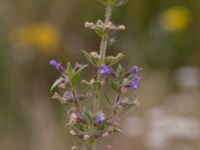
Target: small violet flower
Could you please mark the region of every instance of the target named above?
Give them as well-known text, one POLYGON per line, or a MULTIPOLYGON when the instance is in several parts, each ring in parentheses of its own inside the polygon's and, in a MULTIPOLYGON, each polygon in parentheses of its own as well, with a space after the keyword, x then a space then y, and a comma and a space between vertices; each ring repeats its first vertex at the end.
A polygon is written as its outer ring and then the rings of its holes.
POLYGON ((110 68, 108 67, 104 64, 103 66, 102 64, 102 67, 100 71, 99 72, 99 73, 101 76, 110 74, 111 72, 110 68))
POLYGON ((102 123, 105 118, 103 114, 99 114, 96 118, 96 123, 98 124, 102 123))
POLYGON ((138 73, 139 69, 139 67, 135 65, 132 67, 132 72, 134 73, 138 73))
POLYGON ((51 65, 59 71, 63 73, 65 72, 65 68, 61 66, 62 65, 55 60, 53 59, 49 62, 50 64, 51 65))
POLYGON ((139 82, 140 78, 139 76, 135 75, 131 84, 131 87, 135 90, 137 90, 139 86, 139 82))

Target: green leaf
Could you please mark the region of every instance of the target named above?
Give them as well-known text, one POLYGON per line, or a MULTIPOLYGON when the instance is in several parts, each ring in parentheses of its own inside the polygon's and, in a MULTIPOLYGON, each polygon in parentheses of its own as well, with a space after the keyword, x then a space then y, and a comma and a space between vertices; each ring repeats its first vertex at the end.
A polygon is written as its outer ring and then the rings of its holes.
POLYGON ((98 81, 94 81, 94 83, 92 85, 92 89, 97 95, 99 92, 101 87, 101 83, 98 81))
POLYGON ((119 62, 120 61, 125 57, 125 55, 121 53, 119 53, 119 55, 118 53, 116 57, 114 57, 114 59, 110 62, 112 63, 108 64, 108 66, 112 66, 119 62))
POLYGON ((83 119, 88 123, 86 124, 91 125, 91 124, 93 120, 92 119, 91 113, 89 111, 85 110, 83 113, 83 119))
POLYGON ((82 124, 78 123, 75 125, 78 130, 82 132, 84 131, 84 126, 82 124))
POLYGON ((80 74, 77 72, 73 74, 71 80, 71 86, 74 87, 77 85, 80 77, 80 74))
POLYGON ((111 56, 107 56, 105 59, 105 63, 109 65, 113 60, 115 57, 111 56))
POLYGON ((108 122, 111 118, 112 117, 107 117, 109 118, 104 119, 102 123, 100 123, 97 129, 98 130, 105 130, 106 125, 107 127, 108 122))
POLYGON ((112 89, 116 91, 117 93, 121 92, 119 90, 120 85, 119 81, 115 80, 112 80, 111 78, 110 82, 112 89))
POLYGON ((72 108, 67 108, 66 111, 67 114, 69 115, 75 111, 77 109, 74 107, 70 107, 72 108))
POLYGON ((124 112, 131 108, 132 108, 133 104, 130 102, 126 102, 128 103, 124 103, 122 107, 123 107, 122 113, 123 112, 124 112))
POLYGON ((58 84, 59 84, 63 82, 64 82, 65 79, 61 77, 57 79, 53 84, 50 89, 51 92, 58 84))
POLYGON ((81 129, 77 128, 79 127, 73 126, 69 126, 78 134, 80 134, 82 132, 81 129))
POLYGON ((125 73, 125 71, 123 67, 119 64, 116 72, 117 73, 117 77, 121 79, 122 78, 124 77, 125 73))
POLYGON ((103 37, 105 33, 104 34, 103 28, 104 22, 100 20, 99 19, 96 23, 97 27, 96 25, 95 31, 98 36, 102 38, 103 37))
POLYGON ((96 34, 101 38, 103 38, 103 37, 105 34, 103 30, 101 28, 97 27, 95 30, 96 34))
POLYGON ((128 81, 132 80, 134 76, 134 74, 130 74, 127 79, 128 79, 128 81))
POLYGON ((88 67, 87 63, 86 65, 82 65, 78 70, 77 72, 80 72, 87 67, 88 67))
POLYGON ((100 27, 102 27, 104 24, 105 23, 101 20, 97 20, 96 25, 100 27))
POLYGON ((68 75, 71 76, 73 72, 73 68, 71 64, 69 63, 71 62, 68 62, 66 72, 67 70, 68 75))
POLYGON ((103 94, 105 98, 105 100, 106 100, 108 104, 112 105, 112 103, 110 99, 106 93, 104 92, 103 94))
POLYGON ((121 129, 119 128, 114 128, 114 132, 124 133, 125 132, 121 129))
POLYGON ((92 57, 87 51, 83 50, 81 50, 83 53, 85 57, 91 64, 95 65, 93 61, 92 57))

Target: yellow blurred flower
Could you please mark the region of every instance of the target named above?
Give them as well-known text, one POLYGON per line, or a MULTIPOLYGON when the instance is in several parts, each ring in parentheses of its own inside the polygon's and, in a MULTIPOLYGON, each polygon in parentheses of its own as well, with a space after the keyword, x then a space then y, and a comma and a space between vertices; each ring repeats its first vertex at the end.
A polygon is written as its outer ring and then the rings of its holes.
POLYGON ((14 29, 11 31, 10 35, 12 42, 15 46, 26 46, 35 47, 44 52, 47 53, 51 52, 57 48, 59 44, 60 40, 60 33, 55 26, 52 25, 48 23, 34 23, 32 24, 25 25, 14 29))
POLYGON ((189 11, 185 8, 181 6, 175 6, 177 7, 173 7, 165 11, 161 16, 161 26, 165 29, 171 31, 179 31, 183 30, 187 28, 191 21, 191 15, 189 11))

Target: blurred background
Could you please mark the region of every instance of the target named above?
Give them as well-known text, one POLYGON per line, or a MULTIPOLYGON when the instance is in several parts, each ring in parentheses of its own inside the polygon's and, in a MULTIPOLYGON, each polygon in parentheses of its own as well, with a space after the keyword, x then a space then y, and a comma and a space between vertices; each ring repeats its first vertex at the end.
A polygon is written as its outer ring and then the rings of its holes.
MULTIPOLYGON (((128 69, 134 64, 138 65, 144 68, 141 74, 142 78, 137 96, 142 105, 125 117, 122 126, 126 134, 122 135, 118 134, 99 143, 98 149, 133 150, 200 150, 200 42, 200 1, 194 0, 131 0, 128 4, 113 11, 113 16, 112 21, 118 24, 126 24, 127 30, 121 33, 114 33, 110 39, 108 53, 116 55, 120 50, 126 55, 126 59, 121 62, 128 69)), ((51 100, 51 95, 49 89, 54 80, 58 77, 59 73, 49 65, 49 60, 53 58, 57 59, 65 65, 68 61, 75 62, 86 63, 79 49, 86 49, 90 51, 98 50, 100 40, 93 32, 83 28, 84 21, 95 21, 102 18, 105 10, 104 6, 94 0, 0 0, 0 150, 69 150, 72 145, 77 143, 69 135, 64 126, 66 122, 64 109, 58 103, 51 100)), ((89 67, 83 76, 87 78, 95 72, 89 67)))

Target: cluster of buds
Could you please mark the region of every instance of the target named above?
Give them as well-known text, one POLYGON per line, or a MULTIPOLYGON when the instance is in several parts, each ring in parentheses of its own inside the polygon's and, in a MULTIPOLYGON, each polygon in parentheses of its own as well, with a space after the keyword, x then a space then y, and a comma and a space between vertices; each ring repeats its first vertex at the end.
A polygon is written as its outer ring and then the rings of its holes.
POLYGON ((110 21, 104 25, 104 30, 107 31, 122 31, 126 29, 127 28, 123 25, 115 25, 110 21))
POLYGON ((118 100, 118 102, 116 102, 115 107, 113 111, 113 113, 119 113, 124 111, 130 108, 139 107, 140 106, 140 102, 137 100, 130 101, 128 98, 123 98, 122 100, 118 100))
POLYGON ((84 23, 85 28, 87 28, 91 29, 95 28, 95 24, 92 22, 88 22, 88 21, 84 23))
POLYGON ((104 23, 100 20, 98 20, 96 24, 92 22, 88 22, 88 21, 84 23, 84 26, 89 29, 96 30, 100 30, 105 32, 116 31, 123 31, 127 28, 123 25, 115 25, 110 21, 106 23, 104 23))
POLYGON ((57 100, 61 101, 59 102, 63 104, 68 104, 73 103, 78 99, 80 101, 86 100, 87 99, 91 97, 92 96, 92 92, 90 91, 89 90, 86 94, 82 95, 76 95, 76 96, 72 93, 74 92, 65 91, 67 92, 64 92, 63 96, 62 96, 56 92, 53 94, 52 99, 57 100))
POLYGON ((70 117, 69 123, 73 125, 77 123, 77 115, 74 113, 72 113, 70 117))

